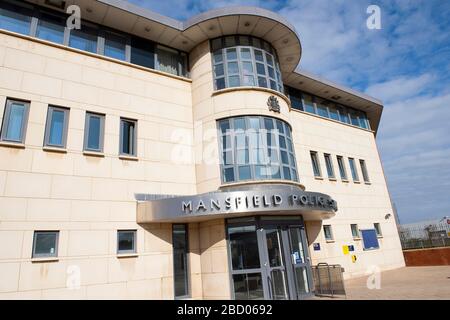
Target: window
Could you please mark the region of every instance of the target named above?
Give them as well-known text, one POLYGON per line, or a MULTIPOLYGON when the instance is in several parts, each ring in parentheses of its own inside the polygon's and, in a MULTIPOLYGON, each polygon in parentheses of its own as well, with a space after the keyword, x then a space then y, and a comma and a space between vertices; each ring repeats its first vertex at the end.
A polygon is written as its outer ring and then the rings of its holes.
POLYGON ((229 87, 250 86, 264 87, 283 92, 283 87, 280 68, 274 49, 266 42, 257 38, 246 36, 226 36, 228 37, 218 38, 211 41, 212 59, 214 74, 215 89, 218 90, 229 87))
POLYGON ((117 253, 120 254, 126 254, 135 253, 137 252, 136 247, 136 230, 119 230, 117 233, 117 253))
POLYGON ((343 158, 342 156, 337 156, 337 160, 340 174, 342 180, 347 181, 348 179, 347 174, 344 163, 343 158))
POLYGON ((93 53, 97 53, 98 48, 97 44, 98 40, 98 31, 96 28, 88 26, 83 24, 79 30, 75 29, 70 30, 69 43, 70 47, 89 52, 93 53))
POLYGON ((189 296, 189 285, 188 256, 189 252, 188 247, 188 236, 187 225, 183 224, 174 224, 172 229, 173 247, 174 280, 174 286, 175 298, 185 298, 189 296))
POLYGON ((285 180, 298 181, 296 162, 290 126, 286 123, 280 120, 268 117, 256 116, 247 116, 225 119, 218 122, 220 142, 221 157, 222 179, 224 183, 237 181, 254 180, 269 180, 280 179, 285 180))
POLYGON ((352 236, 355 240, 356 239, 360 238, 360 233, 358 227, 358 225, 356 224, 351 224, 351 230, 352 236))
POLYGON ((181 74, 179 71, 181 62, 179 57, 178 51, 159 45, 157 45, 156 50, 156 55, 157 59, 156 62, 156 69, 165 72, 176 75, 181 74))
POLYGON ((328 178, 332 179, 336 178, 335 177, 334 169, 332 161, 331 156, 330 154, 324 154, 324 155, 326 166, 328 177, 328 178))
POLYGON ((320 103, 317 103, 317 111, 318 115, 323 116, 321 117, 329 118, 328 110, 326 105, 326 101, 322 100, 321 99, 320 103))
POLYGON ((16 100, 7 99, 3 120, 1 131, 1 140, 6 141, 20 143, 24 143, 29 111, 29 102, 25 102, 16 100))
POLYGON ((15 6, 2 1, 0 5, 0 28, 25 35, 30 35, 31 21, 31 17, 32 13, 31 9, 20 6, 15 6))
POLYGON ((353 158, 349 158, 349 164, 352 176, 353 181, 355 182, 359 182, 359 178, 355 163, 355 160, 353 158))
POLYGON ((41 13, 38 24, 37 29, 36 36, 41 39, 57 43, 62 44, 64 43, 65 19, 60 16, 45 13, 41 13))
POLYGON ((58 253, 58 247, 59 231, 34 231, 33 247, 32 256, 34 258, 53 257, 57 257, 58 253))
POLYGON ((154 47, 153 43, 143 39, 135 37, 131 38, 131 63, 154 69, 155 68, 154 57, 154 47))
POLYGON ((367 170, 366 164, 364 160, 361 159, 359 160, 360 164, 362 173, 364 181, 367 183, 369 183, 370 182, 367 170))
POLYGON ((374 223, 374 228, 376 232, 377 236, 378 237, 382 237, 382 233, 380 223, 374 223))
POLYGON ((327 241, 331 241, 335 239, 334 238, 332 231, 331 225, 324 225, 323 228, 324 233, 325 237, 325 238, 327 241))
POLYGON ((377 234, 375 229, 368 229, 366 230, 361 230, 361 234, 363 242, 363 249, 366 250, 370 250, 379 249, 379 244, 377 234))
POLYGON ((317 152, 313 151, 310 152, 312 166, 314 175, 316 177, 321 177, 320 163, 319 161, 317 152))
POLYGON ((86 115, 85 123, 84 144, 84 150, 89 151, 99 152, 103 152, 104 134, 104 122, 105 116, 100 114, 92 113, 88 112, 86 115))
POLYGON ((137 150, 136 146, 137 142, 137 121, 135 120, 125 119, 121 118, 120 123, 120 154, 130 156, 137 156, 137 150))
POLYGON ((315 114, 316 113, 314 105, 312 96, 305 94, 303 94, 303 107, 304 111, 315 114))
POLYGON ((69 109, 64 108, 55 106, 49 106, 47 116, 44 145, 45 146, 64 148, 66 147, 67 135, 68 127, 69 109))
POLYGON ((104 43, 104 55, 116 59, 125 61, 126 59, 126 49, 127 39, 123 36, 113 33, 109 32, 105 32, 104 35, 105 40, 104 43))

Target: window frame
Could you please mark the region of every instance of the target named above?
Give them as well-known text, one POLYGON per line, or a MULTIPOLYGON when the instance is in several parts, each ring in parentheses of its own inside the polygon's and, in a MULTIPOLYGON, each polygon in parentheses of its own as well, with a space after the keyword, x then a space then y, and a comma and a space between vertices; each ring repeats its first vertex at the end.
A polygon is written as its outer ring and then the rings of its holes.
POLYGON ((347 182, 348 182, 348 174, 345 165, 344 157, 339 155, 337 155, 336 158, 338 163, 338 167, 341 178, 342 181, 347 182), (342 164, 342 168, 341 166, 342 164))
POLYGON ((331 154, 327 153, 324 153, 324 158, 326 166, 328 178, 331 180, 336 180, 336 176, 333 163, 331 154))
POLYGON ((383 234, 381 228, 381 224, 377 222, 373 224, 378 238, 382 238, 383 236, 383 234))
POLYGON ((83 151, 94 152, 102 153, 104 152, 105 120, 105 114, 98 113, 87 111, 86 110, 85 119, 84 138, 83 147, 83 151), (90 128, 90 117, 96 117, 100 118, 99 139, 99 149, 95 149, 89 148, 88 147, 90 128))
POLYGON ((189 257, 190 253, 189 238, 189 228, 188 224, 177 223, 173 223, 175 224, 172 224, 172 229, 173 263, 173 267, 174 289, 174 297, 176 300, 179 299, 184 299, 189 298, 191 297, 190 278, 190 270, 189 257), (187 294, 178 296, 176 295, 175 284, 175 249, 173 245, 173 240, 175 228, 177 226, 184 226, 185 244, 186 265, 185 272, 185 289, 186 293, 187 294))
POLYGON ((116 251, 117 255, 122 255, 137 254, 137 230, 135 229, 120 229, 118 230, 117 231, 117 240, 116 244, 117 246, 116 251), (129 250, 121 250, 120 247, 120 236, 119 238, 120 233, 132 233, 133 235, 133 249, 129 250))
POLYGON ((354 183, 360 183, 359 172, 358 174, 356 163, 354 158, 350 158, 349 156, 348 161, 349 159, 349 165, 352 177, 354 183))
POLYGON ((353 240, 354 239, 361 239, 361 234, 359 229, 358 224, 350 224, 350 226, 353 240), (356 231, 356 235, 355 236, 354 231, 356 231), (352 229, 355 227, 357 229, 352 229))
POLYGON ((121 117, 120 120, 120 126, 119 147, 119 156, 130 157, 137 157, 137 143, 138 141, 137 136, 138 124, 138 120, 127 118, 121 117), (124 133, 123 128, 124 130, 123 125, 124 122, 129 122, 134 123, 134 132, 132 144, 132 153, 124 153, 123 150, 123 135, 124 133))
POLYGON ((242 115, 218 119, 217 123, 221 177, 222 183, 225 184, 250 181, 275 180, 284 180, 298 182, 299 180, 295 150, 292 135, 292 129, 290 125, 283 120, 269 116, 259 115, 242 115), (278 169, 278 173, 261 177, 257 174, 256 170, 263 167, 267 170, 278 169), (250 173, 250 177, 242 180, 239 175, 239 168, 249 167, 250 173), (238 160, 238 154, 240 150, 248 154, 248 161, 241 163, 238 160), (266 161, 266 163, 254 159, 254 151, 257 150, 257 159, 262 151, 266 161), (236 139, 243 136, 245 140, 245 146, 242 148, 237 145, 236 139), (235 121, 240 120, 244 122, 245 132, 240 128, 235 128, 235 121), (253 140, 250 139, 253 133, 260 144, 258 146, 254 146, 249 143, 253 140), (233 180, 227 181, 225 171, 233 170, 233 180), (258 129, 253 128, 250 123, 251 119, 258 119, 258 129), (229 162, 224 159, 224 154, 231 153, 232 163, 229 162), (227 123, 227 131, 223 132, 221 126, 222 123, 227 123), (268 152, 276 154, 277 160, 273 161, 268 152), (267 135, 275 139, 269 144, 267 140, 267 135), (280 140, 285 141, 286 146, 280 146, 280 140), (229 142, 229 146, 224 145, 224 138, 229 142), (283 162, 283 153, 287 158, 287 162, 283 162), (270 128, 266 125, 270 122, 270 128), (283 132, 278 128, 279 124, 283 132))
POLYGON ((20 99, 7 98, 6 101, 2 120, 2 124, 0 130, 0 141, 4 142, 20 144, 24 144, 25 142, 26 135, 28 124, 29 115, 30 103, 29 101, 19 100, 20 99), (15 140, 7 139, 8 128, 11 114, 11 108, 14 103, 23 104, 25 109, 20 133, 21 139, 19 140, 15 140))
POLYGON ((58 230, 53 230, 55 231, 49 230, 35 230, 33 234, 32 255, 32 259, 47 258, 56 258, 58 257, 59 237, 60 231, 58 230), (52 253, 46 254, 36 254, 37 236, 39 234, 53 234, 56 236, 55 239, 55 251, 52 255, 52 253))
POLYGON ((322 178, 322 172, 319 158, 318 153, 317 151, 310 151, 310 157, 313 170, 313 174, 315 178, 322 178), (317 166, 317 172, 316 170, 315 166, 316 168, 317 166))
POLYGON ((359 163, 360 165, 363 178, 363 179, 366 184, 368 184, 370 183, 370 179, 368 173, 366 162, 364 159, 359 159, 359 163))
POLYGON ((53 105, 49 105, 47 111, 47 116, 46 121, 44 138, 44 142, 43 147, 55 148, 66 149, 67 145, 68 131, 69 120, 70 114, 70 109, 65 107, 53 105), (64 114, 64 119, 62 135, 62 145, 51 144, 50 141, 51 122, 53 113, 55 111, 62 111, 64 114))
POLYGON ((332 231, 332 227, 329 223, 328 225, 323 225, 323 228, 322 228, 324 235, 325 240, 328 242, 330 242, 335 241, 334 236, 333 229, 332 231), (329 228, 330 238, 327 238, 327 234, 325 230, 327 228, 329 228))

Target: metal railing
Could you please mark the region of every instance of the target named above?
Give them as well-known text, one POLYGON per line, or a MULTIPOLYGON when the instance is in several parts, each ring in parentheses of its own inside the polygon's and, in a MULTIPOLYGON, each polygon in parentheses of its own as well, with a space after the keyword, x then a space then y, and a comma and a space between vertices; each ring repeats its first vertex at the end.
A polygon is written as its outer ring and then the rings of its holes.
POLYGON ((326 263, 320 263, 315 266, 312 266, 313 277, 315 286, 315 294, 318 296, 330 296, 332 297, 336 295, 346 295, 343 276, 344 269, 339 265, 330 265, 326 263))
POLYGON ((420 226, 404 226, 400 225, 398 229, 401 243, 402 249, 406 250, 411 249, 419 249, 437 247, 443 247, 450 246, 450 225, 446 222, 442 222, 444 223, 439 223, 420 226))

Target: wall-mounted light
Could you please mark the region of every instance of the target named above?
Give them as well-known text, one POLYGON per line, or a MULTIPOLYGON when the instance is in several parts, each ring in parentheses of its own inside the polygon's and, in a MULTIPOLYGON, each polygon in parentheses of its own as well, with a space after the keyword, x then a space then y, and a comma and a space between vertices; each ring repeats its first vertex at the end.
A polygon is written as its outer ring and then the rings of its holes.
POLYGON ((388 220, 391 216, 391 214, 389 213, 385 215, 385 219, 388 220))

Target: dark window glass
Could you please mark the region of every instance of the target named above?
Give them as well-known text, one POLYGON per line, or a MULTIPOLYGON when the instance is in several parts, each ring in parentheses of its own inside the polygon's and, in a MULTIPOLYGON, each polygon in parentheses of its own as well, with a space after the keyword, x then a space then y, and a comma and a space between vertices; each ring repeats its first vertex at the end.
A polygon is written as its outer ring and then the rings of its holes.
POLYGON ((119 254, 124 253, 135 253, 136 251, 136 230, 120 230, 122 231, 118 231, 117 238, 117 251, 119 254))
POLYGON ((303 109, 307 112, 316 114, 315 109, 312 98, 311 96, 304 94, 303 97, 303 109))
POLYGON ((355 160, 353 158, 349 158, 349 164, 353 180, 353 181, 357 182, 359 181, 359 177, 357 171, 355 163, 355 160))
POLYGON ((143 39, 135 37, 131 38, 131 63, 154 69, 155 68, 154 57, 154 48, 153 43, 143 39))
POLYGON ((136 156, 136 144, 137 140, 136 133, 136 121, 133 120, 121 119, 121 140, 120 153, 124 155, 127 155, 136 156))
POLYGON ((60 17, 55 16, 47 14, 42 14, 39 20, 36 36, 41 39, 61 44, 64 42, 64 38, 65 20, 60 17))
POLYGON ((74 29, 70 30, 69 46, 77 49, 93 53, 97 53, 97 41, 98 37, 97 30, 83 25, 80 30, 74 29))
POLYGON ((326 154, 324 155, 327 171, 328 177, 331 178, 335 178, 334 170, 330 154, 326 154))
POLYGON ((86 113, 85 136, 85 150, 95 151, 102 152, 103 150, 103 145, 104 123, 104 115, 102 115, 91 113, 86 113))
POLYGON ((327 107, 321 104, 317 104, 317 111, 319 116, 320 114, 320 116, 328 118, 329 117, 328 114, 327 107))
POLYGON ((25 102, 11 100, 7 99, 1 131, 1 140, 22 143, 24 142, 26 128, 27 124, 29 105, 29 103, 25 102))
POLYGON ((233 270, 256 269, 261 267, 259 257, 259 253, 257 239, 256 230, 255 226, 237 226, 235 227, 229 227, 228 229, 230 250, 232 265, 233 270))
POLYGON ((331 119, 338 121, 339 121, 339 115, 336 108, 331 106, 327 109, 329 109, 329 114, 331 119))
POLYGON ((382 235, 382 233, 380 223, 374 223, 374 228, 378 237, 381 237, 382 235))
POLYGON ((48 109, 48 113, 47 120, 45 136, 45 146, 60 147, 64 148, 66 144, 67 136, 68 118, 69 110, 64 108, 50 106, 48 109))
POLYGON ((330 225, 324 225, 323 228, 326 241, 327 240, 332 240, 334 239, 331 227, 330 225))
POLYGON ((0 28, 25 35, 30 35, 31 17, 31 13, 26 10, 22 10, 21 8, 15 6, 11 6, 4 4, 5 8, 0 8, 0 28))
POLYGON ((57 251, 58 239, 59 231, 35 231, 34 236, 33 251, 32 256, 36 258, 41 257, 57 257, 57 251))
POLYGON ((351 230, 353 239, 354 238, 360 238, 360 236, 358 226, 357 224, 351 224, 351 230))
POLYGON ((187 225, 181 224, 174 224, 173 227, 173 232, 172 236, 173 240, 173 250, 174 272, 174 289, 176 298, 186 297, 189 295, 188 274, 188 252, 189 254, 188 245, 188 236, 187 225))
POLYGON ((248 274, 237 274, 233 275, 233 284, 234 290, 235 300, 264 300, 264 293, 262 285, 262 280, 261 273, 250 273, 248 274))
POLYGON ((368 183, 369 182, 370 182, 368 174, 366 165, 365 161, 361 159, 360 161, 359 159, 360 164, 363 177, 364 181, 368 183))
POLYGON ((311 152, 310 154, 312 163, 313 171, 315 177, 320 177, 321 175, 319 160, 317 154, 317 152, 311 152))
POLYGON ((347 173, 344 164, 343 158, 341 156, 337 156, 338 165, 340 173, 340 175, 342 180, 348 180, 347 173))
POLYGON ((111 33, 105 33, 104 55, 113 58, 120 60, 126 60, 126 40, 124 37, 111 33))

